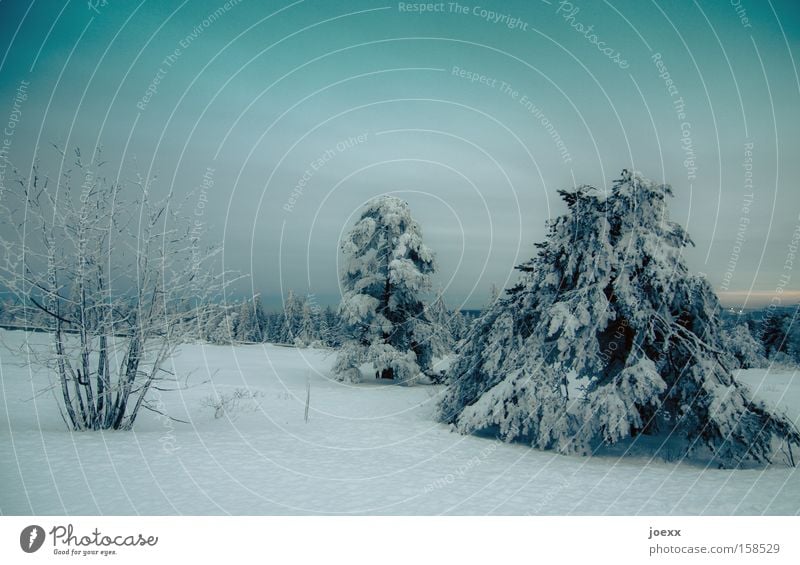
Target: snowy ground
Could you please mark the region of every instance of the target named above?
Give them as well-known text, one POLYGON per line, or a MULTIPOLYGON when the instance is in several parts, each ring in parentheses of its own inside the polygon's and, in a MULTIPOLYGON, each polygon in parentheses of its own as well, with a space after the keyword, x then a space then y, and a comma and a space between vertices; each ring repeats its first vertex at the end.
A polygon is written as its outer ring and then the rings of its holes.
MULTIPOLYGON (((48 375, 23 368, 4 348, 0 354, 0 513, 5 514, 526 514, 796 514, 800 512, 800 471, 782 466, 759 470, 724 471, 639 457, 567 457, 484 438, 459 436, 431 419, 440 388, 431 386, 401 387, 372 380, 356 386, 330 381, 331 353, 260 345, 234 347, 194 345, 184 347, 174 363, 181 375, 193 371, 188 390, 161 394, 165 410, 190 424, 176 423, 152 413, 143 413, 134 432, 67 433, 50 392, 30 399, 49 384, 48 375), (217 394, 228 395, 240 387, 258 391, 256 399, 243 399, 231 414, 217 418, 205 400, 217 394), (309 421, 304 418, 307 382, 311 391, 309 421)), ((741 376, 761 397, 784 408, 796 422, 800 416, 800 380, 794 372, 745 371, 741 376)), ((13 344, 26 338, 23 332, 3 332, 2 339, 13 344)), ((31 340, 44 341, 43 334, 31 334, 31 340)))

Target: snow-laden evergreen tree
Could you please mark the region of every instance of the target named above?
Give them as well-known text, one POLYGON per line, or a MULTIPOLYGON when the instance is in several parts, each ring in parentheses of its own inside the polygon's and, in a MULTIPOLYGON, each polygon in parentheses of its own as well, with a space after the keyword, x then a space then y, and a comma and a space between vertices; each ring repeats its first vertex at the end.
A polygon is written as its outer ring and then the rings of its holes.
POLYGON ((764 354, 763 346, 752 335, 746 324, 742 323, 731 323, 724 326, 723 331, 723 342, 732 359, 730 364, 742 369, 761 368, 767 367, 769 363, 764 354))
POLYGON ((208 317, 203 337, 210 343, 217 345, 228 345, 236 341, 235 329, 238 323, 238 319, 239 313, 232 311, 231 307, 224 305, 219 305, 212 314, 208 317))
POLYGON ((332 307, 327 306, 320 316, 320 335, 324 344, 329 347, 339 347, 341 344, 341 325, 339 317, 336 311, 332 307))
POLYGON ((501 291, 495 283, 491 283, 489 290, 487 303, 483 310, 491 308, 500 297, 501 291))
POLYGON ((442 295, 440 291, 432 302, 426 306, 426 313, 427 319, 431 321, 433 331, 432 342, 433 356, 440 357, 452 352, 455 342, 453 334, 453 321, 455 314, 449 311, 442 295))
POLYGON ((798 310, 800 310, 800 306, 796 306, 793 312, 787 314, 785 321, 785 325, 787 348, 787 354, 791 357, 795 364, 800 364, 800 319, 798 319, 798 310))
POLYGON ((735 380, 726 364, 720 329, 718 300, 707 280, 689 273, 681 253, 690 240, 681 226, 668 220, 666 197, 671 196, 671 188, 625 172, 607 197, 588 186, 561 192, 569 212, 549 222, 547 237, 533 259, 519 266, 521 280, 482 315, 449 375, 450 386, 440 405, 440 418, 465 433, 489 429, 507 440, 522 439, 540 448, 587 454, 604 445, 649 435, 680 442, 685 452, 710 456, 723 466, 735 466, 746 461, 770 462, 784 456, 793 462, 792 445, 800 444, 800 434, 789 420, 773 413, 735 380))
POLYGON ((290 289, 287 294, 283 304, 282 320, 282 324, 277 341, 279 343, 294 344, 296 339, 299 335, 302 323, 302 314, 304 299, 298 296, 294 291, 290 289))
POLYGON ((253 336, 258 341, 262 342, 266 340, 266 335, 267 317, 261 298, 260 293, 254 296, 252 305, 255 323, 259 333, 253 336))
POLYGON ((759 331, 760 338, 766 354, 769 358, 773 358, 779 352, 786 352, 786 334, 783 313, 779 311, 775 312, 767 309, 760 324, 759 331))
POLYGON ((272 343, 278 343, 283 325, 283 320, 282 313, 278 312, 270 312, 266 317, 265 341, 272 343))
POLYGON ((265 323, 265 315, 259 294, 255 295, 252 300, 243 300, 238 310, 238 316, 236 321, 235 336, 236 340, 240 342, 251 343, 256 343, 264 341, 265 323))
POLYGON ((468 322, 462 311, 458 310, 452 312, 452 316, 450 325, 451 333, 453 338, 454 344, 465 338, 467 334, 469 326, 468 322))
POLYGON ((300 323, 298 333, 295 339, 295 343, 301 346, 306 347, 312 345, 320 341, 320 330, 319 326, 320 322, 319 310, 319 306, 313 303, 312 300, 307 299, 303 301, 300 318, 300 323))
POLYGON ((790 308, 777 308, 769 307, 760 313, 761 319, 754 322, 756 326, 754 333, 759 337, 766 356, 771 360, 781 364, 794 365, 800 363, 800 325, 798 321, 798 307, 790 308))
MULTIPOLYGON (((474 311, 460 311, 461 322, 459 326, 458 341, 464 340, 470 336, 475 322, 479 315, 474 311)), ((484 309, 480 312, 486 311, 484 309)))
POLYGON ((359 367, 362 363, 372 363, 377 375, 406 384, 412 383, 419 374, 429 370, 434 352, 432 346, 433 330, 420 294, 430 290, 430 278, 435 269, 433 252, 423 243, 420 227, 412 218, 408 204, 396 197, 384 196, 372 200, 365 207, 359 220, 341 245, 346 259, 342 277, 343 295, 339 310, 345 329, 344 341, 333 370, 339 379, 357 382, 361 378, 359 367))

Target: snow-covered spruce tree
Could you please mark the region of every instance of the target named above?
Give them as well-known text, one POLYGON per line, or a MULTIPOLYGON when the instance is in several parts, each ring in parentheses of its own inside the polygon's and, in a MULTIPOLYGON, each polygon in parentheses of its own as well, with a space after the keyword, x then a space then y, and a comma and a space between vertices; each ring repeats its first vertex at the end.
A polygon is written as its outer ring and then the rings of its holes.
POLYGON ((408 204, 396 197, 382 196, 372 200, 365 206, 360 218, 341 246, 346 260, 341 282, 344 291, 339 310, 343 326, 343 344, 338 354, 334 372, 340 380, 358 382, 361 378, 359 367, 362 363, 371 363, 380 377, 393 379, 402 384, 411 384, 419 374, 429 370, 434 352, 432 341, 434 333, 420 294, 430 289, 430 278, 435 269, 433 252, 423 243, 420 226, 412 219, 408 204))
POLYGON ((266 341, 270 343, 280 343, 280 337, 283 325, 283 316, 282 312, 272 312, 267 314, 266 331, 266 341))
POLYGON ((230 344, 234 341, 233 333, 229 318, 230 314, 226 305, 222 304, 215 304, 209 310, 203 324, 202 329, 201 338, 206 341, 215 345, 230 344))
POLYGON ((302 313, 305 300, 301 297, 295 294, 293 290, 289 289, 283 304, 281 327, 276 341, 277 343, 294 344, 300 333, 302 322, 302 313))
POLYGON ((800 326, 797 322, 797 308, 776 308, 769 307, 761 313, 761 319, 756 324, 755 335, 758 335, 763 346, 767 358, 778 363, 792 365, 800 363, 800 326))
POLYGON ((454 349, 456 344, 465 336, 467 324, 463 313, 459 310, 454 310, 451 315, 450 324, 450 332, 452 339, 453 346, 452 349, 454 349))
POLYGON ((243 300, 238 309, 238 316, 236 320, 235 337, 237 341, 248 343, 257 343, 265 340, 264 334, 265 332, 266 318, 261 300, 259 295, 255 295, 251 300, 243 300))
POLYGON ((666 197, 671 195, 671 188, 623 171, 607 198, 589 186, 561 192, 569 212, 549 222, 547 237, 534 258, 520 266, 521 280, 480 317, 451 369, 449 388, 439 407, 441 420, 454 424, 460 432, 492 431, 509 440, 520 439, 540 448, 588 454, 598 447, 643 435, 659 436, 662 441, 679 442, 687 454, 704 452, 722 466, 735 466, 745 461, 772 462, 781 452, 793 463, 792 444, 800 444, 800 435, 792 423, 751 398, 749 392, 735 381, 724 361, 717 297, 705 279, 689 274, 681 253, 690 240, 681 226, 668 220, 666 197))
POLYGON ((320 327, 319 332, 323 344, 329 347, 339 347, 341 344, 341 334, 340 321, 337 312, 330 306, 326 306, 320 317, 320 327))
POLYGON ((452 352, 455 342, 453 330, 454 318, 459 314, 449 311, 440 291, 434 300, 429 303, 426 307, 426 317, 431 323, 433 331, 433 337, 432 344, 434 349, 433 353, 436 358, 452 352))
POLYGON ((762 344, 757 341, 749 331, 747 324, 734 322, 726 325, 723 329, 723 342, 731 358, 731 365, 742 369, 759 368, 763 368, 767 367, 769 363, 765 356, 762 344))
POLYGON ((319 305, 307 298, 303 302, 301 311, 299 332, 295 339, 295 343, 303 347, 307 347, 316 344, 320 341, 320 318, 319 314, 320 310, 319 305))

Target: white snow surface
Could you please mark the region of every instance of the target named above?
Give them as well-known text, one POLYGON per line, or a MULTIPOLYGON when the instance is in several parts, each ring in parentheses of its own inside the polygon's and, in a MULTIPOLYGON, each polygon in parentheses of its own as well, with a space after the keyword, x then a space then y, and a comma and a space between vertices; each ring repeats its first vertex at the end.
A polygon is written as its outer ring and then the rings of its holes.
MULTIPOLYGON (((329 372, 335 357, 331 351, 262 345, 222 346, 195 344, 182 347, 172 367, 181 378, 189 374, 187 390, 158 393, 161 409, 188 423, 177 423, 149 411, 141 413, 134 432, 69 432, 61 419, 48 373, 25 368, 25 356, 0 349, 0 512, 4 515, 119 515, 402 514, 521 514, 660 515, 799 514, 800 510, 800 471, 781 465, 755 470, 721 470, 687 462, 669 462, 644 455, 588 457, 566 456, 482 437, 460 435, 433 420, 434 406, 443 389, 438 386, 401 387, 367 377, 358 385, 336 382, 329 372), (231 413, 218 419, 205 400, 216 395, 229 395, 237 389, 249 389, 255 397, 243 399, 231 413), (308 422, 304 418, 307 385, 311 384, 308 422)), ((738 375, 761 399, 784 410, 796 423, 800 416, 800 381, 795 371, 745 370, 738 375)), ((3 342, 12 347, 25 341, 46 344, 47 335, 0 330, 3 342)))

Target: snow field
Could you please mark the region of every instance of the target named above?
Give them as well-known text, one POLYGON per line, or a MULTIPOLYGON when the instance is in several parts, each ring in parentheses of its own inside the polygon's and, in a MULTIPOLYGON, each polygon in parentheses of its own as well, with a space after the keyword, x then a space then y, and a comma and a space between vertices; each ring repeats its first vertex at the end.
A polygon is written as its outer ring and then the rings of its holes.
MULTIPOLYGON (((462 436, 433 420, 434 406, 443 389, 437 386, 400 387, 367 376, 362 384, 337 383, 331 374, 334 352, 263 345, 227 347, 195 344, 184 346, 172 364, 179 375, 189 375, 187 390, 158 393, 157 406, 184 424, 145 410, 133 432, 68 432, 60 418, 55 398, 48 390, 48 375, 18 366, 25 360, 0 351, 0 513, 5 514, 237 514, 722 514, 797 514, 800 510, 800 473, 780 464, 766 469, 723 471, 683 462, 650 461, 646 455, 583 458, 540 451, 518 444, 506 444, 489 437, 462 436), (237 392, 245 394, 230 412, 215 418, 214 400, 237 392), (306 394, 310 383, 309 420, 305 421, 306 394)), ((739 378, 766 401, 785 410, 796 423, 800 418, 800 384, 794 372, 751 371, 742 371, 739 378)), ((45 342, 46 335, 2 331, 6 343, 45 342)))

